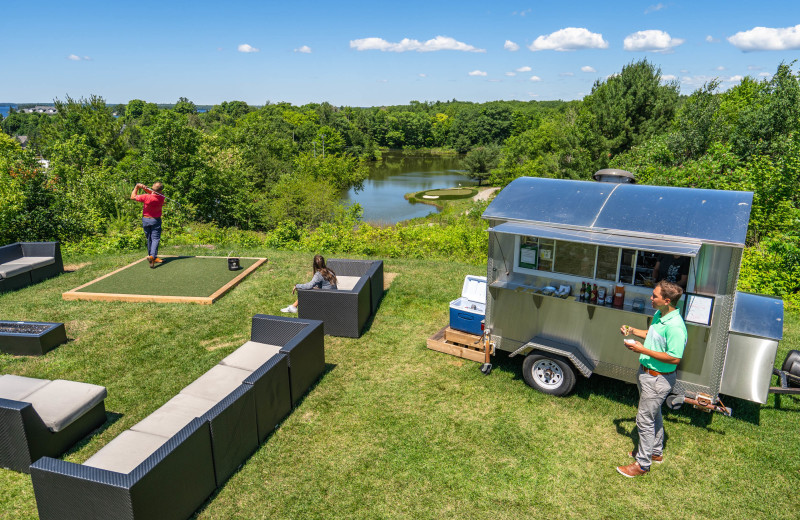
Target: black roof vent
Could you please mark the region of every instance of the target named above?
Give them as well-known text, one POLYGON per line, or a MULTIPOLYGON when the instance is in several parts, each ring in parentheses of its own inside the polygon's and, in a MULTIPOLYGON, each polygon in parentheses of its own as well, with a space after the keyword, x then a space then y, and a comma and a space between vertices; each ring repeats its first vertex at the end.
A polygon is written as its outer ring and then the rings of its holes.
POLYGON ((600 169, 592 176, 596 181, 603 182, 623 184, 634 184, 636 181, 632 173, 619 169, 600 169))

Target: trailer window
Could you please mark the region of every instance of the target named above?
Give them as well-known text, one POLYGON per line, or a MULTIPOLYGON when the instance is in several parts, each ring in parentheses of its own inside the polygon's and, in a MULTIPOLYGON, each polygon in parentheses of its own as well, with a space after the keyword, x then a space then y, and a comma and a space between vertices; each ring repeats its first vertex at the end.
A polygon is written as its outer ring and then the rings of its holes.
POLYGON ((617 280, 617 270, 620 259, 620 249, 616 247, 600 246, 598 250, 596 276, 597 280, 616 282, 617 280))
POLYGON ((553 271, 583 277, 593 278, 597 250, 597 246, 589 244, 570 242, 558 241, 554 267, 553 271))

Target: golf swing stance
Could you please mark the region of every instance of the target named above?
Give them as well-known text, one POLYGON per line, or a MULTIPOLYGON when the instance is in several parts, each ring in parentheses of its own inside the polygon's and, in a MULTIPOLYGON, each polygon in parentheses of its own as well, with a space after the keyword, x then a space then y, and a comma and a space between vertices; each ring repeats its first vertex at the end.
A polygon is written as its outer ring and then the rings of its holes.
POLYGON ((136 184, 131 194, 130 199, 143 203, 143 208, 142 225, 147 241, 147 251, 148 255, 147 259, 151 268, 155 268, 155 264, 163 262, 158 257, 158 249, 160 240, 162 225, 161 218, 163 205, 166 199, 161 193, 164 185, 160 182, 155 182, 151 189, 140 183, 136 184), (144 194, 139 194, 140 189, 144 191, 144 194))

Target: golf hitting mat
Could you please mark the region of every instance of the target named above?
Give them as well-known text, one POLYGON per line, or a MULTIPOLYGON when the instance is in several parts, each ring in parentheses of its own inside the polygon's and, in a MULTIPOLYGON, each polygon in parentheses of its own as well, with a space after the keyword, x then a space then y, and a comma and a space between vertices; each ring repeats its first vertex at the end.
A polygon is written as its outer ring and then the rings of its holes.
POLYGON ((239 258, 240 269, 232 271, 228 269, 228 257, 186 256, 168 256, 159 258, 163 261, 151 269, 148 260, 144 258, 62 294, 63 300, 83 300, 211 304, 218 299, 266 261, 266 258, 239 258))

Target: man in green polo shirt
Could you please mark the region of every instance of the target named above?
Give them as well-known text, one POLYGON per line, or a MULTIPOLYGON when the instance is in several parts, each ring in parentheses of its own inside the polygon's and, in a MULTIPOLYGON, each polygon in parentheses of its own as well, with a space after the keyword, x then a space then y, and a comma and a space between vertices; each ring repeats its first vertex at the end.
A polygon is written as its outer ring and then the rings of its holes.
POLYGON ((624 476, 630 478, 646 474, 650 468, 651 462, 659 463, 663 462, 663 449, 664 431, 661 407, 676 382, 676 368, 682 357, 688 336, 685 324, 676 305, 683 293, 682 288, 675 283, 662 280, 654 288, 651 298, 653 308, 657 309, 649 329, 645 331, 625 325, 621 326, 621 333, 625 336, 631 335, 644 339, 644 343, 631 339, 625 339, 624 344, 630 350, 640 354, 639 359, 638 386, 640 393, 640 398, 636 420, 639 436, 638 450, 628 453, 637 460, 630 465, 617 467, 617 471, 624 476))

